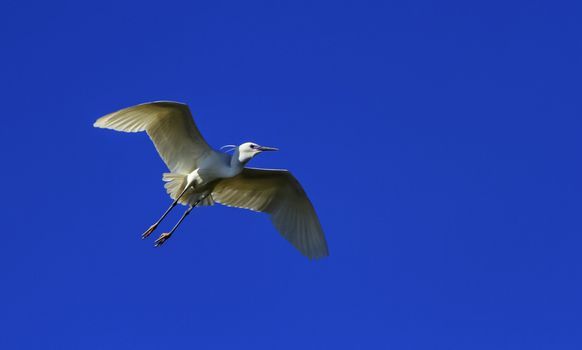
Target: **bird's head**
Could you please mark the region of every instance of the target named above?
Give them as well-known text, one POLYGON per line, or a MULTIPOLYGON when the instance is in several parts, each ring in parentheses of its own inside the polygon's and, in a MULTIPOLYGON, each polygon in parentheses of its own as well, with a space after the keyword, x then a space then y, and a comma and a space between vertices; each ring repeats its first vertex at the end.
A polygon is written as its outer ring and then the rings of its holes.
POLYGON ((255 143, 251 142, 247 142, 242 144, 237 148, 239 161, 242 163, 246 163, 255 156, 260 153, 267 151, 277 151, 278 149, 273 147, 261 146, 255 143))

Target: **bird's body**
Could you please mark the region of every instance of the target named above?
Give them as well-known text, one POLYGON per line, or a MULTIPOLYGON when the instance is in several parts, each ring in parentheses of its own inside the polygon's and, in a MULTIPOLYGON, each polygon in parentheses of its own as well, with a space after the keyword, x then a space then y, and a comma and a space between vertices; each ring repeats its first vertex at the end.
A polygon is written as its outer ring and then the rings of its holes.
POLYGON ((202 194, 207 191, 212 191, 212 185, 216 184, 216 180, 233 177, 239 174, 245 166, 235 163, 232 156, 228 154, 217 152, 214 150, 201 160, 198 168, 186 175, 186 182, 194 184, 193 193, 197 193, 202 194))
MULTIPOLYGON (((231 155, 213 150, 199 160, 198 168, 187 174, 182 174, 181 178, 185 178, 185 183, 193 185, 182 197, 184 198, 183 203, 194 202, 212 191, 218 180, 235 177, 241 173, 244 168, 244 163, 240 162, 238 158, 238 151, 231 155)), ((178 191, 169 193, 173 200, 181 193, 178 191)), ((167 178, 174 174, 165 174, 167 178)))
POLYGON ((254 156, 265 151, 273 151, 277 149, 246 142, 235 148, 231 155, 212 149, 201 136, 186 105, 177 102, 161 101, 133 106, 105 116, 96 121, 93 126, 128 132, 146 131, 152 140, 158 152, 171 172, 163 174, 166 191, 174 201, 162 217, 143 234, 143 238, 148 237, 166 216, 178 203, 188 205, 188 209, 170 232, 162 234, 156 242, 156 246, 163 244, 171 235, 195 206, 212 205, 217 202, 225 205, 265 212, 271 215, 272 221, 281 234, 310 259, 328 255, 327 246, 320 224, 311 203, 297 180, 287 170, 277 170, 246 168, 245 166, 254 156))
POLYGON ((241 173, 245 165, 246 164, 239 160, 239 153, 236 149, 232 155, 212 150, 212 152, 199 163, 199 168, 190 174, 189 177, 191 176, 202 184, 208 184, 218 179, 233 177, 241 173))

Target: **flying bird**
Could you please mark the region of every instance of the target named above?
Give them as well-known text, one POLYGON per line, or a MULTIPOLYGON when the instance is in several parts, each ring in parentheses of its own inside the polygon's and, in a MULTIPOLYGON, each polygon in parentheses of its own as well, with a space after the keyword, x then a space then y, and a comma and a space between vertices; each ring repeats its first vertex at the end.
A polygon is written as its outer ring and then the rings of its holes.
POLYGON ((94 123, 94 127, 126 132, 146 132, 154 144, 156 149, 170 171, 162 175, 166 190, 173 202, 157 221, 142 234, 143 239, 147 238, 159 225, 173 208, 180 204, 188 207, 170 232, 162 233, 154 243, 157 248, 166 242, 195 207, 200 206, 208 206, 218 203, 228 206, 248 209, 269 214, 274 225, 280 234, 308 258, 316 258, 328 256, 328 249, 322 228, 313 206, 299 182, 288 170, 250 168, 245 165, 260 153, 279 150, 273 147, 262 146, 253 142, 246 142, 238 146, 230 145, 233 154, 218 151, 208 145, 195 124, 189 108, 186 104, 169 101, 159 101, 138 105, 120 110, 102 117, 94 123))

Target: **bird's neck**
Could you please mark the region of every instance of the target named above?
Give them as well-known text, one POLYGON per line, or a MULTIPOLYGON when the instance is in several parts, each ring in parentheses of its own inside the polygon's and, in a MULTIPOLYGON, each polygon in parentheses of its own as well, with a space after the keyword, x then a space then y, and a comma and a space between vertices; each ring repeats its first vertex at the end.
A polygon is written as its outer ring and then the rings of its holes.
POLYGON ((242 157, 237 148, 233 153, 231 157, 230 164, 231 169, 232 169, 237 172, 237 175, 243 169, 245 165, 250 159, 243 156, 242 157))

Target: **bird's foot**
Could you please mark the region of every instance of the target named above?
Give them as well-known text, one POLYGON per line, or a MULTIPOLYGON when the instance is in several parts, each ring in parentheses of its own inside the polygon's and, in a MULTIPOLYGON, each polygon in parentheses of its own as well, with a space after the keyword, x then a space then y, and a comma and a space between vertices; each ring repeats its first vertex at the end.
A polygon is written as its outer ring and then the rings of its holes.
POLYGON ((141 239, 145 239, 158 227, 158 223, 154 223, 154 224, 150 226, 150 228, 143 233, 141 237, 143 238, 141 239))
POLYGON ((167 239, 168 239, 171 237, 172 233, 162 233, 158 239, 155 242, 154 246, 157 247, 158 247, 165 243, 167 239))

